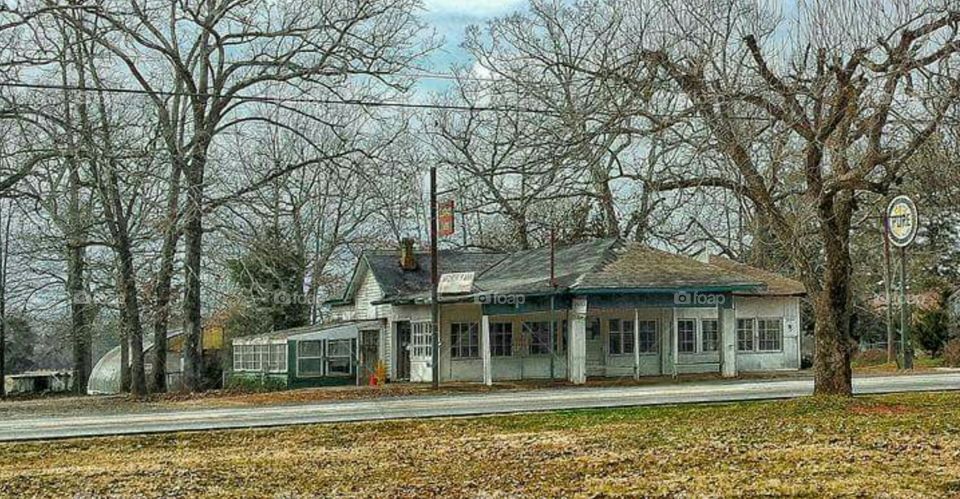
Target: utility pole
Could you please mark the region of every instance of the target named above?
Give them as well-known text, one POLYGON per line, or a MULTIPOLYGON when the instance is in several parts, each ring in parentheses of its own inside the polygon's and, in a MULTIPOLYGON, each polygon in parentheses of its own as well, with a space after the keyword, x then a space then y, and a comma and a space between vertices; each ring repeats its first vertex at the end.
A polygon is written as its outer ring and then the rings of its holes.
POLYGON ((552 292, 550 298, 550 315, 549 317, 550 323, 550 378, 552 382, 555 378, 555 357, 556 331, 555 302, 555 298, 557 286, 555 275, 555 228, 551 225, 550 234, 550 284, 552 288, 552 292))
POLYGON ((434 389, 439 389, 439 338, 440 330, 439 317, 438 294, 439 275, 438 270, 437 197, 437 168, 433 164, 430 169, 430 243, 431 265, 431 320, 433 329, 432 333, 432 385, 434 389))
POLYGON ((6 367, 6 300, 7 268, 10 226, 10 213, 6 214, 8 218, 4 221, 2 215, 4 214, 0 210, 0 223, 4 223, 5 228, 0 243, 0 399, 6 397, 5 379, 6 367))
POLYGON ((891 258, 889 235, 889 227, 886 216, 881 217, 883 228, 883 248, 884 270, 884 279, 886 314, 887 344, 887 363, 897 362, 899 365, 899 358, 896 352, 896 348, 895 333, 893 321, 892 286, 893 274, 891 258))

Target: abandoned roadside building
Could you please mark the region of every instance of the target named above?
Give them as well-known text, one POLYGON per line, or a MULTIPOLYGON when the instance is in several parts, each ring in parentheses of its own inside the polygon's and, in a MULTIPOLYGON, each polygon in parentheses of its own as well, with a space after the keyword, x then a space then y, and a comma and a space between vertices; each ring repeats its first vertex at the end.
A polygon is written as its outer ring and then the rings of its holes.
MULTIPOLYGON (((440 342, 439 381, 472 381, 488 383, 503 380, 558 378, 581 384, 589 377, 632 377, 694 373, 719 373, 726 377, 752 371, 795 370, 800 368, 800 299, 804 292, 799 282, 720 257, 691 258, 616 239, 603 239, 555 248, 551 280, 551 250, 544 248, 507 254, 441 250, 439 257, 441 280, 439 303, 440 342)), ((235 339, 233 376, 271 375, 289 386, 365 382, 379 366, 389 381, 432 382, 431 346, 430 254, 414 251, 412 242, 406 240, 400 251, 366 251, 360 256, 343 296, 329 302, 331 319, 327 324, 235 339)))

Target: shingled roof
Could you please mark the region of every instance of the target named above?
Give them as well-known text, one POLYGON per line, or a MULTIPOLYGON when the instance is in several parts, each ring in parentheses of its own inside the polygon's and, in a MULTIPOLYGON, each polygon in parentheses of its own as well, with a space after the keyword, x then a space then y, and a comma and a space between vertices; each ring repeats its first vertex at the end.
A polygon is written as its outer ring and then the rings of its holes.
MULTIPOLYGON (((797 282, 779 275, 722 258, 712 257, 706 262, 614 238, 606 238, 555 248, 555 275, 558 291, 583 294, 602 293, 656 293, 680 290, 731 292, 744 295, 795 296, 804 294, 803 287, 797 282)), ((446 297, 445 301, 465 299, 476 294, 488 293, 538 295, 553 292, 550 280, 550 249, 546 247, 507 254, 501 253, 442 250, 439 259, 441 273, 475 272, 474 290, 472 294, 456 297, 446 297)), ((418 269, 406 271, 400 268, 397 253, 393 251, 368 251, 362 256, 360 264, 368 267, 385 293, 382 302, 425 302, 429 300, 430 278, 430 258, 428 253, 416 253, 418 269)), ((349 290, 345 299, 350 299, 349 290)))
POLYGON ((693 289, 719 291, 741 291, 756 290, 766 285, 763 280, 735 270, 705 263, 689 257, 666 252, 633 242, 620 242, 610 249, 612 254, 605 259, 602 265, 582 275, 571 288, 582 291, 612 290, 617 289, 642 291, 651 290, 693 289))
MULTIPOLYGON (((550 247, 545 247, 510 254, 499 263, 479 275, 474 286, 480 291, 486 292, 535 294, 553 291, 550 281, 550 247)), ((601 268, 615 257, 614 248, 620 243, 615 239, 600 239, 592 241, 555 248, 555 278, 559 289, 572 288, 584 276, 601 268)))
POLYGON ((747 265, 722 256, 709 256, 709 264, 745 275, 765 283, 766 288, 753 292, 742 292, 737 294, 760 296, 801 296, 806 294, 803 284, 797 281, 769 271, 747 265))
MULTIPOLYGON (((378 251, 364 252, 363 256, 384 293, 384 299, 419 293, 430 289, 430 274, 431 258, 428 252, 416 252, 417 269, 413 270, 404 270, 400 267, 398 251, 378 251)), ((440 250, 439 254, 438 267, 440 274, 466 272, 480 273, 503 260, 507 255, 503 253, 448 250, 440 250)))

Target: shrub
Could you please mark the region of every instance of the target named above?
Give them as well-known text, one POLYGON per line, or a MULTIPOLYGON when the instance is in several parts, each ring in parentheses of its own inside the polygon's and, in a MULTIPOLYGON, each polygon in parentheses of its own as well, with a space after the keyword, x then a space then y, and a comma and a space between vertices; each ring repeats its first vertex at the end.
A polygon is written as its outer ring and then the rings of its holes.
POLYGON ((228 378, 226 388, 230 390, 253 393, 258 392, 267 392, 283 390, 287 387, 282 380, 275 377, 266 376, 262 377, 255 375, 232 375, 228 378))
POLYGON ((875 348, 856 353, 856 354, 852 362, 854 366, 860 367, 881 365, 887 362, 887 352, 884 350, 875 348))
POLYGON ((960 339, 952 339, 945 344, 942 355, 943 365, 949 367, 960 367, 960 339))
POLYGON ((920 311, 915 314, 912 336, 916 343, 933 356, 939 355, 948 337, 948 322, 949 318, 946 310, 942 308, 926 311, 920 311))

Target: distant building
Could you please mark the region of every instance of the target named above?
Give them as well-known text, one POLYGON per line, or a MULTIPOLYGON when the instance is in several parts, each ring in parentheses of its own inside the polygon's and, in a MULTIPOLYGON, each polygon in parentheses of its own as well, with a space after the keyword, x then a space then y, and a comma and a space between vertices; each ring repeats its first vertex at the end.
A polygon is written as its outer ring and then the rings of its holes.
MULTIPOLYGON (((93 367, 87 386, 87 393, 91 395, 105 395, 121 393, 121 349, 118 345, 103 355, 93 367)), ((167 386, 170 391, 177 390, 180 386, 183 369, 181 353, 184 339, 180 329, 168 331, 167 336, 167 351, 166 362, 167 386)), ((218 324, 205 324, 203 330, 202 348, 205 358, 209 358, 211 362, 218 362, 215 355, 223 349, 223 327, 218 324)), ((153 371, 153 346, 152 335, 145 334, 143 344, 144 356, 144 366, 148 381, 153 371)))
MULTIPOLYGON (((440 344, 439 375, 442 381, 479 381, 560 378, 583 384, 585 378, 710 373, 734 376, 740 372, 800 368, 800 297, 805 293, 800 282, 714 256, 705 262, 616 239, 601 239, 555 249, 555 287, 551 282, 549 247, 507 254, 441 250, 438 264, 448 286, 440 297, 440 344)), ((430 254, 415 251, 409 242, 399 251, 369 251, 362 253, 343 297, 329 302, 335 322, 350 324, 354 373, 362 380, 374 351, 392 381, 431 382, 430 254)), ((234 339, 234 371, 244 371, 270 356, 270 365, 297 371, 296 378, 329 376, 332 351, 342 354, 346 348, 331 348, 332 337, 303 349, 303 342, 318 340, 287 333, 276 341, 287 342, 286 359, 273 361, 273 350, 249 350, 250 340, 234 339), (325 366, 308 374, 305 366, 325 366)))
POLYGON ((5 376, 4 380, 6 391, 9 395, 56 392, 65 392, 70 390, 72 386, 72 371, 66 370, 40 370, 5 376))

